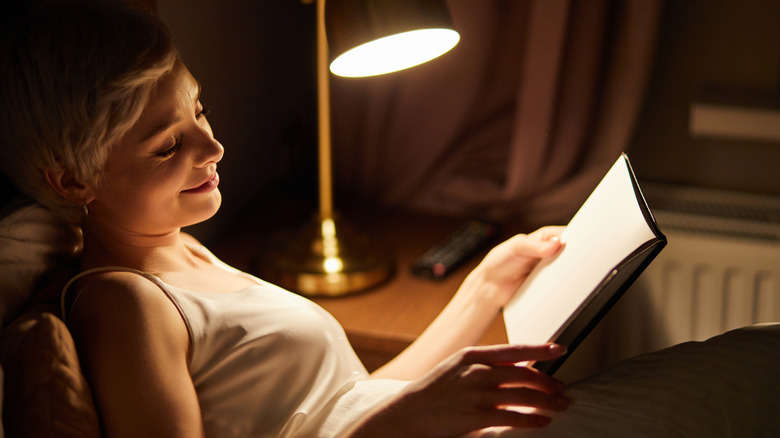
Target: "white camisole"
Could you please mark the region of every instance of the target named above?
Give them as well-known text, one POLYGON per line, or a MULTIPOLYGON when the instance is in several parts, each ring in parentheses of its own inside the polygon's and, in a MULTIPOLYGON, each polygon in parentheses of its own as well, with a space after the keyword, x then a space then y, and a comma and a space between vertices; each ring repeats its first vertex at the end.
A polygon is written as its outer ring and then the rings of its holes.
POLYGON ((153 282, 166 294, 178 309, 189 331, 192 352, 189 367, 199 402, 207 437, 231 438, 236 437, 336 437, 378 403, 399 391, 406 382, 390 380, 369 380, 367 372, 350 345, 342 328, 330 314, 309 300, 239 271, 223 263, 203 247, 193 249, 224 269, 252 278, 257 284, 234 292, 226 293, 198 293, 167 284, 154 275, 124 267, 106 267, 82 272, 67 284, 63 292, 63 316, 78 302, 77 290, 70 306, 66 305, 68 289, 77 279, 94 272, 119 270, 137 273, 153 282))

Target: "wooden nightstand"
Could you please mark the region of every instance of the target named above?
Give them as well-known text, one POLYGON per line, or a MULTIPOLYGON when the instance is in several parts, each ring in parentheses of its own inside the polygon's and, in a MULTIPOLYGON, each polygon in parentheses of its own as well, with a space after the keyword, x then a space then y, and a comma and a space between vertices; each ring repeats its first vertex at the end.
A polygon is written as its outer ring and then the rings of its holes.
MULTIPOLYGON (((358 355, 370 371, 377 368, 396 355, 413 341, 438 314, 451 298, 465 277, 485 254, 479 254, 442 281, 426 280, 411 275, 410 266, 415 259, 453 232, 463 221, 457 219, 388 212, 351 212, 345 216, 362 230, 383 238, 397 261, 395 274, 389 281, 365 292, 337 298, 314 298, 316 302, 332 314, 343 326, 358 355)), ((217 256, 236 268, 251 272, 254 261, 271 233, 278 231, 285 221, 269 225, 267 216, 261 220, 259 215, 237 226, 212 249, 217 256)), ((497 315, 493 323, 481 340, 487 344, 507 342, 501 315, 497 315)))

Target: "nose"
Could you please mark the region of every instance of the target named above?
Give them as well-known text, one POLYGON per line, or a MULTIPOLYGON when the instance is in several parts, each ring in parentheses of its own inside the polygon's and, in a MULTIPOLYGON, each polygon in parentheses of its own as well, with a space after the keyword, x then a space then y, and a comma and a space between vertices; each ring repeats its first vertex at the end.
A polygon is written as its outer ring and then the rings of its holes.
POLYGON ((195 158, 196 167, 204 167, 214 163, 218 163, 222 158, 224 154, 224 148, 219 141, 218 142, 209 131, 204 129, 200 132, 199 146, 195 158))

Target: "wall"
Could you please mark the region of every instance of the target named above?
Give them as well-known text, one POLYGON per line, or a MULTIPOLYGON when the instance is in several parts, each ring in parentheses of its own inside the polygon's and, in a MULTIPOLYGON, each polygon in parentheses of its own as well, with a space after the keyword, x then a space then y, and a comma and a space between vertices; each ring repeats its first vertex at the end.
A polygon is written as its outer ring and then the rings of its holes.
MULTIPOLYGON (((267 208, 272 215, 271 193, 299 193, 313 198, 316 189, 315 150, 316 135, 314 73, 314 7, 295 0, 260 1, 256 0, 212 1, 157 0, 161 17, 168 23, 193 73, 204 85, 204 102, 212 108, 209 118, 227 153, 220 166, 222 177, 223 208, 215 219, 190 230, 206 242, 215 238, 249 208, 267 208)), ((658 45, 658 55, 644 111, 628 151, 638 176, 645 180, 780 195, 780 144, 692 138, 687 131, 690 103, 727 94, 745 100, 754 96, 780 103, 780 2, 776 0, 667 0, 658 45)))
POLYGON ((694 138, 688 134, 689 109, 692 102, 727 99, 745 102, 756 99, 769 101, 776 107, 780 107, 780 2, 773 0, 667 0, 659 42, 657 60, 644 111, 629 153, 638 176, 646 180, 776 195, 780 195, 780 143, 694 138))
POLYGON ((273 206, 265 203, 268 192, 304 192, 316 190, 316 173, 313 167, 316 143, 314 45, 314 6, 303 4, 297 0, 265 1, 260 0, 210 1, 157 0, 158 14, 168 25, 188 67, 203 87, 202 100, 211 111, 208 117, 217 138, 225 147, 225 155, 219 166, 223 202, 221 210, 213 219, 187 230, 208 243, 214 240, 248 209, 267 209, 273 215, 273 206))

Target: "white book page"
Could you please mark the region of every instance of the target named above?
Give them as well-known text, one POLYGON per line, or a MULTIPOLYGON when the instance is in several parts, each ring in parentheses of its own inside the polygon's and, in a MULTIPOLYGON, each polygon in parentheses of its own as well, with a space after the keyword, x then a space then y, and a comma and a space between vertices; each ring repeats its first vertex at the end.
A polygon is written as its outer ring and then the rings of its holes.
POLYGON ((561 327, 591 294, 607 275, 634 250, 656 237, 647 224, 635 195, 627 159, 622 155, 599 184, 570 222, 561 237, 564 247, 555 257, 539 263, 504 309, 504 317, 509 342, 513 344, 539 344, 551 341, 561 327))

